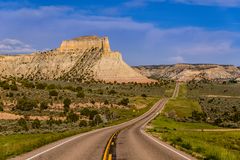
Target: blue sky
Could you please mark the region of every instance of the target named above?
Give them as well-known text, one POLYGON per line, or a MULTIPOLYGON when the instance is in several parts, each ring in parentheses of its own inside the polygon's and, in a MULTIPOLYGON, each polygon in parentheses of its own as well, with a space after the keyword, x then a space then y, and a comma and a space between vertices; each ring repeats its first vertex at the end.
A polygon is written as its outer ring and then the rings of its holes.
POLYGON ((240 65, 240 0, 104 0, 20 0, 4 0, 0 1, 0 54, 23 53, 29 53, 38 50, 44 50, 58 47, 63 40, 85 35, 109 36, 112 49, 121 51, 125 61, 131 65, 161 64, 184 63, 208 63, 231 64, 240 65))

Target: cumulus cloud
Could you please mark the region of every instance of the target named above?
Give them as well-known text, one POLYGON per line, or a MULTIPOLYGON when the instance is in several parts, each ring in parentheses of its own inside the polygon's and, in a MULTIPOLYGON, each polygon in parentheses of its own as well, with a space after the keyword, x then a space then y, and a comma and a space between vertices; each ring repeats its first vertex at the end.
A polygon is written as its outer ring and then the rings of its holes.
MULTIPOLYGON (((150 23, 138 22, 129 17, 118 17, 90 15, 83 11, 78 12, 73 8, 68 7, 44 6, 46 7, 32 8, 23 8, 15 10, 0 10, 0 20, 2 25, 0 28, 0 39, 17 39, 30 45, 21 48, 24 48, 29 51, 34 50, 31 46, 36 46, 37 50, 41 50, 45 48, 55 48, 59 46, 62 40, 69 39, 84 35, 97 35, 101 36, 105 35, 109 36, 112 49, 116 49, 121 51, 126 61, 132 65, 147 64, 155 64, 179 62, 195 62, 199 63, 203 62, 226 63, 238 63, 237 60, 239 56, 240 48, 239 50, 240 32, 232 32, 220 30, 216 31, 209 30, 197 27, 180 27, 165 29, 157 27, 150 23)), ((7 50, 5 45, 1 47, 5 50, 7 50)), ((17 50, 13 48, 12 51, 17 50)))
POLYGON ((31 47, 31 46, 20 41, 15 39, 5 39, 0 41, 0 53, 3 54, 11 54, 26 53, 30 53, 36 51, 36 50, 31 47))

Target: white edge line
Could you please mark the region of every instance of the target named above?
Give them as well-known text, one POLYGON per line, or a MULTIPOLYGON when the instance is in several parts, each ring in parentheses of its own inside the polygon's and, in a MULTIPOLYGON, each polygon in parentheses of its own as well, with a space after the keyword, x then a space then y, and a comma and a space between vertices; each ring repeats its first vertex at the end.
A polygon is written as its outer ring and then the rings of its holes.
POLYGON ((156 105, 159 105, 162 101, 162 99, 160 100, 153 105, 154 106, 142 115, 140 117, 136 117, 136 118, 126 122, 113 126, 106 127, 98 129, 88 132, 83 133, 79 135, 68 140, 57 145, 52 147, 37 154, 31 157, 26 159, 27 160, 31 160, 43 154, 52 150, 65 144, 76 139, 86 135, 89 134, 90 134, 101 131, 102 130, 108 129, 108 128, 120 126, 133 121, 133 122, 140 118, 146 114, 148 114, 148 112, 150 112, 154 109, 156 105))
MULTIPOLYGON (((188 160, 193 160, 189 158, 182 154, 178 151, 172 148, 171 148, 168 146, 164 144, 158 140, 157 140, 150 135, 145 132, 144 129, 147 124, 154 119, 157 115, 156 114, 151 118, 140 128, 140 132, 155 142, 159 144, 169 150, 188 160)), ((168 101, 168 98, 163 104, 161 110, 160 108, 159 113, 161 113, 161 112, 164 108, 164 107, 168 101)))

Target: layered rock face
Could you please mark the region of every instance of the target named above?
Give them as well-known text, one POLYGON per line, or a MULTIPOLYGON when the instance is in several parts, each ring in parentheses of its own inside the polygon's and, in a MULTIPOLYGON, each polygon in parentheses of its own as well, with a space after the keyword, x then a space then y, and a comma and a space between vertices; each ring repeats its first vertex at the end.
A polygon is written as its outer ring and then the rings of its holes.
POLYGON ((195 80, 207 79, 210 80, 218 80, 235 79, 239 77, 240 77, 240 70, 236 66, 230 65, 226 65, 206 64, 177 64, 175 65, 170 65, 142 66, 134 67, 135 70, 148 77, 154 78, 157 79, 162 78, 166 78, 184 82, 190 81, 194 79, 195 80))
POLYGON ((60 47, 51 51, 41 52, 30 54, 26 54, 10 56, 0 56, 0 77, 13 77, 37 79, 46 79, 51 80, 55 79, 68 80, 81 81, 98 80, 108 82, 127 82, 148 83, 154 81, 147 78, 134 70, 130 67, 123 61, 120 53, 111 51, 109 42, 107 37, 86 36, 64 41, 63 41, 60 47))

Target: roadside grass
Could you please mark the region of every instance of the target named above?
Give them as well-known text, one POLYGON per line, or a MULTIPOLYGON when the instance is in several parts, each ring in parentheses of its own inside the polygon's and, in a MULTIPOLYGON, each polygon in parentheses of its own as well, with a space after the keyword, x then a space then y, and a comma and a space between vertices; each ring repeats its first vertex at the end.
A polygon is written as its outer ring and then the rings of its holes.
POLYGON ((164 112, 168 113, 172 111, 175 111, 176 114, 179 118, 190 117, 192 113, 194 110, 200 112, 202 112, 201 107, 197 101, 183 98, 178 98, 174 99, 170 99, 166 105, 164 109, 164 112))
POLYGON ((199 159, 214 160, 240 160, 240 132, 236 131, 224 132, 204 132, 198 129, 216 129, 221 128, 207 123, 201 122, 179 122, 173 119, 166 117, 167 113, 174 110, 178 118, 189 117, 191 116, 192 111, 196 111, 201 112, 201 107, 196 100, 188 99, 186 95, 188 94, 187 89, 185 85, 181 85, 178 98, 170 99, 166 105, 162 113, 152 121, 150 123, 147 129, 148 132, 162 140, 170 144, 178 149, 182 150, 194 156, 199 159))
POLYGON ((58 133, 56 132, 48 133, 20 134, 4 135, 0 135, 0 160, 2 160, 31 151, 32 150, 55 141, 68 137, 85 132, 96 129, 108 126, 115 125, 125 122, 141 115, 150 109, 159 99, 157 98, 148 98, 147 102, 145 102, 146 106, 146 107, 139 109, 131 109, 133 108, 126 109, 122 109, 112 108, 111 110, 116 112, 118 115, 122 115, 116 120, 110 121, 104 124, 95 127, 91 127, 81 128, 73 130, 58 133))

